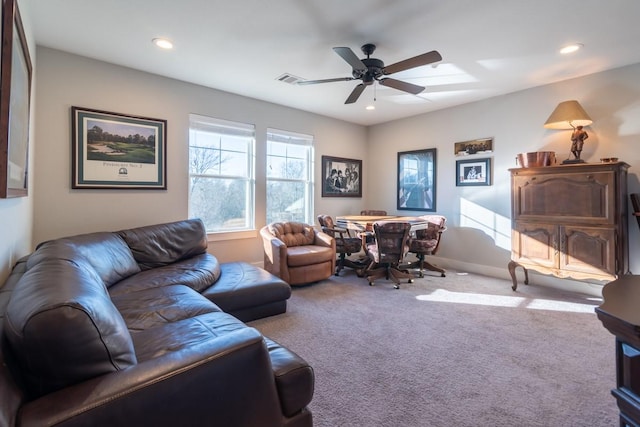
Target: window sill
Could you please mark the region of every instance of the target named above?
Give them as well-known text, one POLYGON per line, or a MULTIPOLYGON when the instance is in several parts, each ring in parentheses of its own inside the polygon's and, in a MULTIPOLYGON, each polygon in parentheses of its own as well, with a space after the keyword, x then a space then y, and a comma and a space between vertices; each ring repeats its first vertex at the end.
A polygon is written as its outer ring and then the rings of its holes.
POLYGON ((224 241, 231 240, 248 239, 257 237, 258 233, 259 232, 255 229, 251 230, 244 230, 240 231, 224 232, 208 233, 207 238, 208 242, 224 241))

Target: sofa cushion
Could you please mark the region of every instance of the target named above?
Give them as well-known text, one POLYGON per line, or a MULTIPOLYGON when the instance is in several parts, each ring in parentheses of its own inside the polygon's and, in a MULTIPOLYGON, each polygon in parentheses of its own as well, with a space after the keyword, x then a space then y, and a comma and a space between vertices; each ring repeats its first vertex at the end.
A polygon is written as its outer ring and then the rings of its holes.
POLYGON ((45 242, 39 245, 37 249, 28 259, 28 268, 46 259, 60 259, 77 262, 80 256, 88 261, 107 287, 140 271, 140 269, 129 248, 121 237, 115 233, 103 232, 97 232, 58 239, 45 242))
POLYGON ((315 232, 313 227, 307 224, 296 222, 277 222, 269 224, 268 228, 272 235, 283 241, 287 247, 310 245, 314 243, 315 239, 315 232))
POLYGON ((199 292, 207 288, 220 277, 220 265, 217 259, 209 253, 204 253, 199 255, 157 268, 142 271, 135 275, 125 279, 109 288, 109 292, 114 295, 150 288, 179 284, 183 284, 199 292))
POLYGON ((207 246, 206 230, 201 220, 197 219, 191 219, 170 223, 160 224, 119 231, 118 233, 124 240, 129 247, 135 259, 143 270, 159 267, 206 252, 207 246))
POLYGON ((215 304, 192 289, 183 285, 173 285, 156 288, 152 288, 113 296, 112 301, 121 314, 130 332, 134 333, 152 328, 159 325, 179 321, 206 313, 221 311, 215 304))
MULTIPOLYGON (((291 295, 291 287, 283 280, 263 269, 244 262, 231 262, 220 264, 220 278, 211 286, 202 291, 202 295, 211 300, 224 311, 236 315, 241 312, 245 315, 251 314, 246 309, 263 306, 277 302, 286 301, 291 295)), ((240 318, 245 322, 249 318, 240 318)))
POLYGON ((173 322, 159 323, 155 326, 133 334, 132 337, 137 357, 140 363, 159 357, 165 354, 175 352, 181 349, 198 345, 237 330, 248 328, 245 324, 227 313, 219 311, 207 313, 173 322))
POLYGON ((12 351, 21 366, 25 382, 32 398, 100 375, 121 370, 136 364, 136 358, 130 334, 122 317, 113 304, 100 277, 86 262, 75 263, 58 259, 43 260, 29 269, 16 285, 7 308, 4 329, 12 351))
POLYGON ((320 264, 332 260, 335 256, 335 251, 330 247, 311 245, 304 246, 296 246, 288 248, 287 255, 287 265, 291 267, 308 266, 316 264, 320 264))

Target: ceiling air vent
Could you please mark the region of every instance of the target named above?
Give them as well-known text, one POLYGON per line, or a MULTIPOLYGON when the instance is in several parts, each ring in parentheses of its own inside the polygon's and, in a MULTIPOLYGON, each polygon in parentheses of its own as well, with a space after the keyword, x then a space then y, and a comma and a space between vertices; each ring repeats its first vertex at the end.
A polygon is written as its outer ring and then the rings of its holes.
POLYGON ((292 84, 294 85, 303 80, 302 78, 286 73, 278 77, 277 80, 278 80, 285 83, 292 84))

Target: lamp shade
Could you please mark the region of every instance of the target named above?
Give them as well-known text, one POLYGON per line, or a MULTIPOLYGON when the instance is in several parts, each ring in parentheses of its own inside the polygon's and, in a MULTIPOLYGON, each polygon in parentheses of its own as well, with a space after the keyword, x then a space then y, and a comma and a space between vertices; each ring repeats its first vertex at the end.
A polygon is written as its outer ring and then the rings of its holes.
POLYGON ((544 125, 545 128, 554 129, 571 129, 580 126, 589 126, 593 121, 579 103, 575 100, 563 101, 556 107, 547 120, 544 125))

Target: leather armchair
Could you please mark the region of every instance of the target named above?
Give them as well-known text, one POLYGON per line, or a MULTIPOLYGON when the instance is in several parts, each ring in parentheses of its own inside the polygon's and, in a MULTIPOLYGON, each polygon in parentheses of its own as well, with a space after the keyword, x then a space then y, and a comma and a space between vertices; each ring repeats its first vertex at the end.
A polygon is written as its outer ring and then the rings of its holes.
POLYGON ((264 227, 259 231, 263 239, 264 257, 264 269, 277 276, 291 285, 298 285, 311 283, 329 278, 334 272, 336 260, 336 243, 334 238, 310 225, 298 222, 275 222, 264 227))

